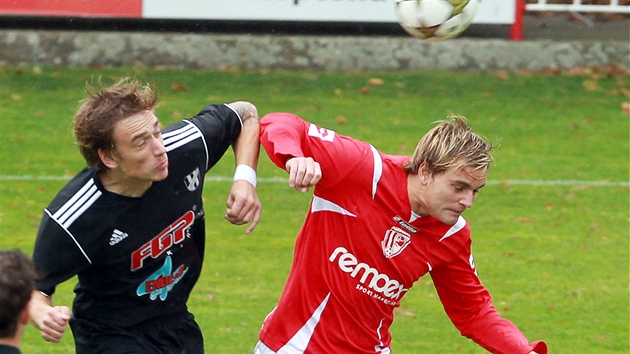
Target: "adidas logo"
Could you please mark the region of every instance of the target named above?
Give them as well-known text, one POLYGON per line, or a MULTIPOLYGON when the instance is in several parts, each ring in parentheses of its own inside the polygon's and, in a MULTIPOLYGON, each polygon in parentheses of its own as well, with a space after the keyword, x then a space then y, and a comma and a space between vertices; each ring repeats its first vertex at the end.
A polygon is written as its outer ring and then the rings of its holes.
POLYGON ((112 246, 117 244, 118 243, 128 237, 128 234, 121 231, 117 229, 114 229, 114 230, 111 237, 110 238, 109 244, 112 246))

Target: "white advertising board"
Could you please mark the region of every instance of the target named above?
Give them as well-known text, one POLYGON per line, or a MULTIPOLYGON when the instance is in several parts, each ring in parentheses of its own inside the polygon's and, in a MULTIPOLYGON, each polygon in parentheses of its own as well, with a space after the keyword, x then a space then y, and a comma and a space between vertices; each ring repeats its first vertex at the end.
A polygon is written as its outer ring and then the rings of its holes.
MULTIPOLYGON (((323 22, 353 22, 396 23, 397 19, 394 11, 395 0, 143 0, 142 13, 142 18, 167 19, 233 20, 260 21, 300 21, 323 22)), ((473 23, 494 24, 514 24, 516 5, 515 0, 480 0, 480 4, 473 23)))

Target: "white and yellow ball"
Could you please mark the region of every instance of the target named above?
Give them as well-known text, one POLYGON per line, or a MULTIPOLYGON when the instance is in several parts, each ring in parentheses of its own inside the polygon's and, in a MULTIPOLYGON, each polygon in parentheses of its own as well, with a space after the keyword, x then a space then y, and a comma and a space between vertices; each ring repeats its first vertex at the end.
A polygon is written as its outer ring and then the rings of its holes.
POLYGON ((470 26, 476 13, 479 2, 479 0, 396 0, 395 10, 399 22, 403 29, 413 36, 423 39, 430 40, 444 40, 453 38, 459 35, 470 26))

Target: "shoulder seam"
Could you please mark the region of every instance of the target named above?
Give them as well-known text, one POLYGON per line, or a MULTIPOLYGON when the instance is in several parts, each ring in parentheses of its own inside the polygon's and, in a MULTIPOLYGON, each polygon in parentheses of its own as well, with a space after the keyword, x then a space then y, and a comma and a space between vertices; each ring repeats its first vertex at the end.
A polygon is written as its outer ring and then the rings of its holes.
POLYGON ((81 246, 77 239, 74 236, 65 226, 56 219, 54 215, 50 213, 49 209, 44 209, 44 210, 52 220, 56 222, 66 233, 73 241, 81 252, 88 262, 88 263, 92 264, 92 261, 81 246))

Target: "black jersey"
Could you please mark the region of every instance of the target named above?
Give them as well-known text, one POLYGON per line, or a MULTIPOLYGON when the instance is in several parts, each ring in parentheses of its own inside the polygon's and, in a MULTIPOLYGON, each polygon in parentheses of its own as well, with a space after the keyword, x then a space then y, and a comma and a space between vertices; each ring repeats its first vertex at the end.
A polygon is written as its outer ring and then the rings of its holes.
POLYGON ((164 181, 154 182, 142 197, 136 198, 123 196, 109 192, 102 185, 95 170, 85 168, 62 189, 45 210, 36 241, 33 257, 39 277, 37 288, 45 294, 52 295, 57 285, 73 276, 78 276, 73 307, 74 316, 84 320, 128 326, 159 318, 181 315, 187 313, 186 301, 200 274, 205 244, 205 218, 202 200, 202 188, 205 174, 223 155, 242 130, 242 122, 238 114, 226 105, 209 105, 193 118, 170 125, 162 132, 169 159, 169 175, 164 181))

